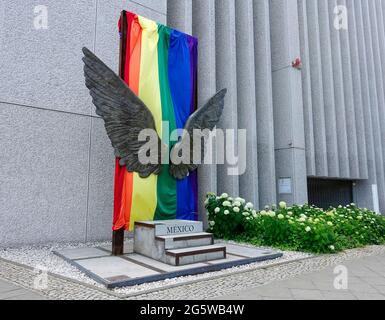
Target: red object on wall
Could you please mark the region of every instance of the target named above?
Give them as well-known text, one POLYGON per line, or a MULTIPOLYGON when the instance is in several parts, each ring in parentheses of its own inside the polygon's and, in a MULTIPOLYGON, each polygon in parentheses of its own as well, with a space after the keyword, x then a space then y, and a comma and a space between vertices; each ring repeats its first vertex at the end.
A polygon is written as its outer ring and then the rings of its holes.
POLYGON ((297 69, 300 70, 301 70, 302 66, 302 62, 300 57, 297 57, 292 63, 292 67, 297 69))

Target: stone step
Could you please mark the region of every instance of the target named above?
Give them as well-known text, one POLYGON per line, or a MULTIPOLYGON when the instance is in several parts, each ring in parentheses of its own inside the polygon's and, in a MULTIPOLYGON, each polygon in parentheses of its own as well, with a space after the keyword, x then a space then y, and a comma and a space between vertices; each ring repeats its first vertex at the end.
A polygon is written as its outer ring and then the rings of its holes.
POLYGON ((226 258, 226 246, 222 245, 209 245, 207 246, 203 246, 187 248, 175 249, 166 250, 166 263, 171 264, 169 265, 179 266, 202 262, 213 260, 224 259, 226 258))
POLYGON ((150 228, 155 230, 155 236, 160 236, 181 234, 185 234, 198 233, 203 232, 203 223, 200 221, 173 220, 166 220, 164 221, 141 221, 135 222, 135 227, 150 228))
POLYGON ((164 242, 164 246, 165 250, 172 249, 186 248, 204 246, 213 245, 214 241, 212 233, 201 232, 197 233, 181 234, 175 235, 155 236, 155 240, 164 242))

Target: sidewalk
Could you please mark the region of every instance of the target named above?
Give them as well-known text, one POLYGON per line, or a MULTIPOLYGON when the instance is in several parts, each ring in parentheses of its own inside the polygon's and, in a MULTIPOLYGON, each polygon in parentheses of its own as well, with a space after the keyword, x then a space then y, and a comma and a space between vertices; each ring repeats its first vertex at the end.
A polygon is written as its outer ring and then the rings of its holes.
POLYGON ((216 299, 235 300, 272 300, 270 299, 292 300, 385 300, 385 255, 378 255, 359 259, 340 264, 347 268, 348 274, 347 290, 339 290, 335 289, 334 284, 335 279, 340 273, 334 274, 334 267, 329 267, 321 271, 298 276, 294 278, 281 281, 277 281, 261 286, 244 290, 234 294, 217 297, 216 299))
POLYGON ((0 279, 0 300, 45 300, 47 299, 32 290, 28 290, 4 280, 0 279))

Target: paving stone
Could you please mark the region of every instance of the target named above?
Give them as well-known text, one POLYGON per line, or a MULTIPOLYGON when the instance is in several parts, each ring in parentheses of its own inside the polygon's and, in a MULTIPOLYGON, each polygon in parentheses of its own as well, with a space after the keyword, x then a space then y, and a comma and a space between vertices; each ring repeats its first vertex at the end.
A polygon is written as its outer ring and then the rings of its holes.
POLYGON ((325 300, 357 300, 357 298, 354 294, 349 291, 339 291, 335 290, 333 291, 321 291, 322 294, 325 300))
POLYGON ((294 298, 294 299, 301 300, 324 300, 324 298, 320 290, 315 290, 297 289, 292 289, 290 290, 294 298))
POLYGON ((62 250, 58 252, 61 255, 69 259, 75 260, 78 259, 83 259, 99 257, 109 256, 110 254, 100 249, 94 248, 76 248, 78 249, 74 249, 62 250))
POLYGON ((110 278, 118 276, 125 276, 129 278, 136 278, 146 276, 156 275, 160 273, 150 269, 139 265, 135 263, 125 260, 119 257, 110 257, 104 257, 92 259, 82 260, 78 260, 77 263, 86 269, 97 275, 102 278, 110 278))
POLYGON ((6 281, 0 280, 0 293, 7 292, 7 291, 16 290, 18 287, 11 283, 6 281))
POLYGON ((359 299, 357 300, 385 300, 385 295, 377 293, 361 293, 357 292, 353 294, 359 299))
POLYGON ((207 265, 208 264, 203 263, 199 263, 183 266, 178 266, 178 267, 163 263, 141 255, 137 254, 131 254, 127 256, 128 258, 143 264, 148 265, 166 272, 171 272, 175 271, 184 270, 191 268, 203 267, 207 265))
POLYGON ((17 288, 19 289, 15 289, 7 291, 0 293, 0 300, 2 300, 7 299, 12 297, 17 296, 28 293, 29 292, 21 288, 17 288))
POLYGON ((28 292, 25 293, 20 295, 10 297, 4 300, 45 300, 47 299, 39 295, 28 292))

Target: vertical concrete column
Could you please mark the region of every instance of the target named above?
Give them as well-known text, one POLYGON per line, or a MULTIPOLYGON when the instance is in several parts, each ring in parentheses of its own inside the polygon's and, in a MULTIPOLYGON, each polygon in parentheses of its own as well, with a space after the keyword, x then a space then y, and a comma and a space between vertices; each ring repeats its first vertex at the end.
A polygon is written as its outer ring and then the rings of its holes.
MULTIPOLYGON (((358 55, 358 47, 356 27, 356 22, 354 18, 354 9, 351 9, 351 12, 348 11, 348 30, 342 31, 341 38, 342 48, 346 44, 347 48, 349 48, 349 52, 346 53, 347 57, 350 61, 350 65, 346 67, 348 71, 348 77, 351 78, 352 86, 352 99, 355 117, 355 128, 357 137, 358 169, 360 179, 367 179, 368 175, 367 152, 366 148, 365 133, 362 97, 362 91, 360 79, 360 63, 358 55)), ((347 2, 344 0, 340 0, 339 4, 347 8, 347 2)), ((343 49, 343 51, 347 49, 343 49)))
POLYGON ((329 19, 331 43, 331 48, 333 68, 334 89, 335 101, 336 120, 338 125, 337 128, 337 136, 339 155, 340 178, 350 178, 349 157, 348 138, 346 120, 345 102, 341 55, 340 40, 339 31, 334 28, 334 8, 336 4, 335 0, 330 1, 321 1, 328 9, 329 19))
POLYGON ((314 134, 313 119, 312 94, 311 81, 310 68, 308 28, 308 23, 306 5, 306 0, 298 0, 298 10, 299 24, 300 38, 302 66, 302 89, 304 112, 305 143, 306 149, 307 176, 316 176, 315 159, 314 134))
POLYGON ((374 145, 372 117, 368 75, 367 60, 364 42, 363 28, 361 15, 356 14, 356 10, 354 4, 354 0, 347 0, 346 3, 348 11, 350 44, 352 61, 353 80, 355 95, 357 90, 361 98, 361 106, 362 110, 357 112, 357 119, 362 118, 364 123, 364 142, 360 142, 366 146, 367 154, 367 167, 368 179, 357 182, 354 188, 354 201, 361 207, 365 207, 373 210, 378 209, 378 205, 373 202, 373 185, 377 185, 376 176, 376 169, 374 145), (359 47, 358 43, 362 44, 359 47))
MULTIPOLYGON (((217 88, 227 88, 228 92, 226 98, 225 109, 218 127, 224 129, 235 129, 234 142, 236 151, 238 146, 237 139, 238 118, 237 111, 237 64, 236 41, 235 4, 234 0, 215 0, 215 6, 216 18, 215 22, 216 32, 216 80, 217 88)), ((217 170, 217 186, 219 193, 226 192, 234 196, 239 195, 239 176, 235 175, 230 175, 230 171, 233 166, 226 161, 224 165, 218 165, 217 170)), ((226 139, 225 151, 229 150, 229 141, 226 139)))
MULTIPOLYGON (((192 9, 193 13, 193 35, 199 38, 198 51, 198 106, 202 106, 216 91, 216 60, 215 43, 216 39, 215 30, 215 0, 194 0, 192 9)), ((207 220, 204 205, 204 200, 208 192, 217 192, 217 180, 216 175, 217 173, 216 164, 210 165, 202 165, 198 170, 198 176, 199 182, 198 189, 199 212, 200 218, 207 227, 207 220)))
MULTIPOLYGON (((375 0, 374 9, 377 14, 378 39, 380 50, 380 54, 382 71, 381 76, 382 74, 382 81, 384 86, 382 91, 385 92, 385 74, 384 76, 385 68, 385 29, 383 9, 383 5, 385 8, 385 4, 381 1, 375 0)), ((383 126, 382 132, 384 133, 385 129, 385 104, 380 107, 380 120, 383 126)), ((385 145, 384 134, 383 137, 382 143, 383 155, 385 159, 385 145)), ((385 169, 385 162, 384 164, 384 171, 385 169)))
POLYGON ((171 27, 191 35, 192 31, 192 4, 193 0, 167 0, 167 25, 171 27))
POLYGON ((315 152, 315 159, 316 175, 319 176, 324 177, 328 176, 327 148, 326 143, 325 123, 324 102, 322 75, 321 54, 319 33, 317 0, 307 0, 306 3, 307 7, 308 29, 308 33, 312 35, 309 38, 309 57, 312 93, 313 111, 314 140, 316 145, 315 152))
POLYGON ((291 61, 300 55, 300 49, 298 23, 298 9, 296 0, 270 0, 270 26, 271 30, 273 99, 274 113, 275 139, 276 169, 278 182, 282 182, 282 189, 278 188, 278 194, 279 200, 284 200, 290 203, 303 203, 307 202, 307 184, 304 127, 302 92, 301 72, 291 67, 291 61))
POLYGON ((259 206, 258 187, 258 167, 257 136, 257 130, 256 123, 257 119, 256 112, 255 79, 254 42, 253 25, 253 0, 245 0, 243 1, 235 1, 236 23, 236 27, 237 67, 237 92, 238 102, 237 106, 238 112, 238 128, 247 130, 246 153, 246 172, 239 177, 239 190, 240 196, 252 201, 257 208, 259 206))
POLYGON ((341 162, 345 161, 345 166, 349 165, 346 163, 347 155, 342 153, 341 157, 338 146, 338 141, 336 117, 336 110, 334 92, 334 84, 333 71, 331 47, 330 29, 329 22, 329 17, 327 1, 322 0, 318 2, 318 20, 320 36, 321 60, 322 68, 323 90, 326 130, 327 155, 328 163, 328 177, 340 177, 340 172, 339 168, 341 162))
POLYGON ((370 94, 372 113, 372 120, 374 141, 376 160, 376 167, 377 185, 380 210, 385 211, 385 191, 384 178, 382 141, 380 120, 379 119, 379 103, 380 103, 377 85, 377 76, 376 69, 378 66, 375 62, 375 56, 373 48, 372 36, 370 24, 370 19, 368 2, 364 0, 355 3, 355 7, 357 16, 357 23, 361 23, 365 50, 366 50, 366 63, 368 67, 369 90, 370 94), (376 78, 376 82, 372 80, 376 78))
MULTIPOLYGON (((350 178, 359 178, 360 174, 359 169, 358 153, 357 140, 357 135, 353 91, 353 87, 351 65, 350 47, 349 42, 348 34, 347 30, 341 29, 339 31, 340 38, 340 42, 343 80, 345 101, 346 118, 348 137, 349 158, 350 170, 350 178)), ((338 5, 345 5, 345 1, 331 1, 332 5, 329 9, 334 9, 338 5)))
MULTIPOLYGON (((374 1, 363 1, 363 6, 364 10, 366 4, 368 10, 371 34, 372 45, 374 62, 375 66, 376 81, 378 101, 378 114, 380 126, 381 138, 381 142, 379 147, 381 147, 383 159, 385 159, 385 150, 382 146, 384 140, 385 142, 385 114, 384 116, 385 106, 384 84, 383 73, 385 71, 382 67, 381 60, 380 42, 384 42, 384 39, 380 39, 378 33, 378 26, 375 3, 374 1)), ((384 182, 384 162, 380 169, 382 173, 382 178, 380 178, 382 185, 384 182)), ((380 193, 380 205, 382 202, 385 206, 385 193, 380 193)))
POLYGON ((269 0, 253 0, 254 26, 254 35, 255 77, 256 108, 257 128, 258 154, 258 169, 259 203, 261 208, 276 203, 276 186, 275 163, 274 136, 274 121, 273 110, 272 87, 272 71, 271 58, 270 35, 270 27, 269 0))

